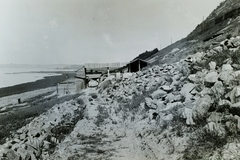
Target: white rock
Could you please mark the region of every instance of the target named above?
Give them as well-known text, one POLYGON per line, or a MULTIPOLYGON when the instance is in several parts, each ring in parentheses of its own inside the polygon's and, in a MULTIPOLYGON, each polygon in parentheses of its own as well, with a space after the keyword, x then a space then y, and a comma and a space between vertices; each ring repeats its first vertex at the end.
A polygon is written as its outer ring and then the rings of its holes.
POLYGON ((26 150, 22 148, 18 148, 17 151, 18 155, 19 153, 21 157, 23 159, 25 159, 28 153, 27 150, 26 150))
POLYGON ((89 85, 88 83, 89 87, 97 87, 98 86, 98 82, 94 80, 90 80, 89 85))
POLYGON ((217 72, 212 72, 208 73, 205 77, 205 81, 209 83, 215 83, 217 80, 219 76, 217 72))
POLYGON ((173 80, 179 81, 182 76, 182 74, 177 74, 173 76, 173 80))
POLYGON ((220 98, 225 92, 225 89, 221 81, 217 81, 212 88, 211 88, 213 92, 215 94, 215 98, 216 97, 220 98))
POLYGON ((218 46, 213 49, 218 52, 222 52, 223 50, 224 49, 220 46, 218 46))
POLYGON ((166 101, 171 103, 174 99, 175 97, 176 96, 171 93, 170 93, 166 96, 165 100, 166 98, 166 101))
POLYGON ((164 111, 170 111, 174 109, 174 110, 178 110, 176 109, 183 107, 183 104, 180 102, 176 102, 172 103, 169 103, 167 104, 165 109, 161 110, 164 111))
POLYGON ((233 69, 231 65, 229 64, 223 64, 222 67, 222 71, 233 71, 233 69))
POLYGON ((198 79, 196 76, 196 74, 190 74, 188 77, 188 78, 191 82, 195 83, 198 79))
POLYGON ((156 112, 159 112, 165 108, 166 106, 163 101, 157 101, 156 106, 157 104, 157 108, 156 112))
POLYGON ((20 134, 20 140, 24 140, 26 138, 26 134, 25 133, 21 133, 23 134, 20 134))
POLYGON ((206 95, 204 97, 197 100, 195 106, 194 104, 193 111, 195 117, 195 115, 198 116, 204 116, 208 111, 211 105, 212 101, 210 96, 206 95))
POLYGON ((151 94, 151 97, 154 99, 158 99, 166 95, 168 93, 160 89, 159 89, 157 90, 151 94))
POLYGON ((120 129, 116 132, 115 133, 115 134, 117 138, 126 136, 126 131, 124 129, 120 129))
POLYGON ((193 121, 193 116, 192 109, 186 108, 184 108, 183 117, 184 118, 186 118, 186 123, 189 125, 194 125, 195 123, 193 121))
POLYGON ((231 92, 229 93, 229 97, 231 101, 231 103, 235 103, 238 102, 240 95, 240 86, 235 86, 231 92))
POLYGON ((168 121, 172 121, 173 119, 173 115, 171 114, 169 114, 160 118, 164 119, 162 120, 168 121))
POLYGON ((203 56, 204 58, 205 53, 201 52, 197 52, 196 54, 189 56, 192 57, 192 61, 193 63, 198 62, 200 62, 202 58, 203 56))
POLYGON ((160 87, 162 88, 160 89, 162 89, 167 92, 169 92, 173 89, 169 86, 165 85, 160 87))
POLYGON ((212 61, 209 63, 210 70, 215 70, 216 68, 216 62, 212 61))
POLYGON ((156 109, 157 107, 157 105, 152 102, 154 101, 150 98, 149 97, 145 98, 145 104, 146 104, 148 108, 152 109, 156 109))
POLYGON ((229 85, 230 83, 234 78, 234 76, 233 76, 231 71, 222 71, 219 75, 219 79, 221 79, 222 80, 224 84, 229 85))
POLYGON ((189 92, 192 91, 194 89, 195 85, 192 83, 186 83, 188 84, 184 84, 180 92, 185 98, 185 102, 190 101, 192 97, 192 94, 189 92))
POLYGON ((220 99, 218 105, 218 107, 227 107, 228 105, 228 107, 232 106, 232 103, 229 101, 225 99, 220 99))
POLYGON ((232 73, 232 76, 235 78, 240 78, 240 71, 236 71, 232 73))
POLYGON ((128 79, 134 75, 131 73, 124 73, 123 75, 123 79, 128 79))

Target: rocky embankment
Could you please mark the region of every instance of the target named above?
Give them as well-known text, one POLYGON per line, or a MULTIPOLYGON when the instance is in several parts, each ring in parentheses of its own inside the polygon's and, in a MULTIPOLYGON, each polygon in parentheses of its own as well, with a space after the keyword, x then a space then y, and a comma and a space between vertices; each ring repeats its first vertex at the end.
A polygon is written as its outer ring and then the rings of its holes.
POLYGON ((147 68, 140 72, 130 74, 126 74, 121 78, 111 78, 112 84, 99 89, 91 88, 82 91, 80 96, 69 101, 54 106, 47 112, 37 117, 30 123, 20 129, 9 138, 6 143, 0 146, 0 153, 1 159, 66 159, 70 160, 79 159, 127 159, 131 160, 142 159, 213 159, 238 159, 240 146, 239 140, 240 122, 240 64, 240 37, 236 37, 221 42, 218 47, 213 48, 205 52, 199 52, 173 64, 166 64, 162 66, 152 66, 147 68))

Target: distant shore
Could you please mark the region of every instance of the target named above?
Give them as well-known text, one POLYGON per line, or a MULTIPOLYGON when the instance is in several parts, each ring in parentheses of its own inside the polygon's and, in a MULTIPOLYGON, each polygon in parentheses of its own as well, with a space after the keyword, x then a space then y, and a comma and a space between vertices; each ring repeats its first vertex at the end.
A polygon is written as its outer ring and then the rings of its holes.
MULTIPOLYGON (((25 92, 31 91, 39 89, 48 88, 46 87, 51 87, 62 81, 66 80, 68 78, 74 77, 75 75, 75 73, 70 71, 65 71, 63 72, 53 72, 55 73, 59 73, 62 75, 48 76, 47 76, 43 79, 38 80, 34 82, 30 82, 16 85, 7 87, 0 88, 0 98, 3 97, 15 94, 19 94, 25 92)), ((50 72, 46 72, 44 73, 48 73, 50 72)), ((43 73, 45 72, 40 72, 43 73)))

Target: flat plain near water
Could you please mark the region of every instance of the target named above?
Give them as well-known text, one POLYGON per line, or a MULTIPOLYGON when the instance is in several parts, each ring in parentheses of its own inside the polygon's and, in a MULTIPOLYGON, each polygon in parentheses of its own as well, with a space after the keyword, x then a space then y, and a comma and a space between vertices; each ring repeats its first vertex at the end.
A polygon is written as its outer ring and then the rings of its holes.
POLYGON ((41 67, 4 67, 0 66, 0 88, 12 86, 20 84, 29 82, 33 82, 40 79, 43 79, 44 77, 51 76, 61 75, 62 74, 56 73, 53 72, 58 72, 62 70, 60 70, 47 68, 41 67))

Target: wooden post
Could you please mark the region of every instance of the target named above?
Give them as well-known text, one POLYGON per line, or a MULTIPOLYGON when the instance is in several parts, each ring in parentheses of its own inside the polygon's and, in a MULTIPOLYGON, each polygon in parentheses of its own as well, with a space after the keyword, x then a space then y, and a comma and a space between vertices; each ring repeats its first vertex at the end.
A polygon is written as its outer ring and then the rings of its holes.
POLYGON ((107 67, 108 77, 110 76, 109 69, 109 67, 107 67))
POLYGON ((86 72, 86 67, 84 65, 84 76, 85 74, 84 83, 84 88, 87 88, 87 81, 86 76, 87 70, 86 72))
POLYGON ((22 99, 18 98, 18 104, 21 104, 21 100, 22 99))
POLYGON ((57 91, 57 95, 59 91, 58 88, 58 82, 56 86, 57 91))

